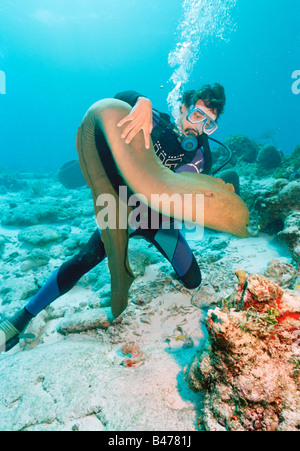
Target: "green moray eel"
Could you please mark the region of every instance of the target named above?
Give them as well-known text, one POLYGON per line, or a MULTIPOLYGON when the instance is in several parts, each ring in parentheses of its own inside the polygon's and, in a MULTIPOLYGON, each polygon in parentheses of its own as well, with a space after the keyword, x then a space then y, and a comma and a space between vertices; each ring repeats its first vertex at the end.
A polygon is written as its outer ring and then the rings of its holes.
MULTIPOLYGON (((249 212, 245 204, 240 197, 235 194, 233 186, 211 176, 202 174, 184 173, 176 174, 162 164, 155 152, 153 146, 147 151, 145 145, 143 133, 139 132, 129 145, 121 137, 123 128, 117 126, 118 122, 131 112, 131 107, 124 102, 113 99, 105 99, 93 104, 86 114, 77 134, 77 149, 79 156, 79 162, 86 181, 92 191, 96 216, 103 207, 97 206, 97 197, 104 193, 113 195, 116 201, 117 213, 117 225, 119 220, 119 211, 126 211, 127 217, 131 210, 117 194, 103 165, 97 147, 97 138, 104 135, 107 145, 107 150, 112 156, 120 174, 132 192, 144 197, 152 209, 182 220, 182 212, 178 212, 173 203, 168 205, 169 211, 165 210, 165 204, 160 202, 158 198, 153 198, 153 194, 165 194, 169 196, 190 194, 189 201, 184 209, 184 219, 188 221, 199 222, 196 212, 199 199, 198 195, 203 195, 204 203, 204 216, 200 220, 200 224, 215 230, 226 232, 241 238, 250 237, 247 227, 249 223, 249 212)), ((128 260, 128 229, 118 228, 107 228, 102 231, 102 238, 108 258, 108 262, 111 276, 111 288, 112 312, 115 317, 119 316, 128 305, 128 291, 134 279, 128 260)))

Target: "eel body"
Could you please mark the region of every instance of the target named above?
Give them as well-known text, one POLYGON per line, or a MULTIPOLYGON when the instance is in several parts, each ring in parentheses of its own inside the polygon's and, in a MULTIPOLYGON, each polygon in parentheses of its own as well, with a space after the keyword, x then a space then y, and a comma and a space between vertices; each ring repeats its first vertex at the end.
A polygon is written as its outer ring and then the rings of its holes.
MULTIPOLYGON (((101 160, 97 148, 97 135, 104 135, 107 145, 120 174, 133 193, 143 201, 147 201, 148 205, 154 210, 178 219, 196 223, 215 230, 229 233, 240 238, 245 238, 250 236, 247 226, 249 222, 249 212, 246 205, 239 196, 235 194, 233 186, 209 175, 188 173, 175 174, 164 166, 157 156, 152 145, 146 150, 143 133, 139 132, 129 145, 121 136, 123 128, 117 126, 118 122, 131 112, 131 107, 124 102, 113 99, 105 99, 93 104, 86 114, 77 134, 77 148, 81 168, 87 182, 92 191, 96 216, 102 207, 97 206, 97 197, 105 193, 114 195, 118 211, 126 211, 127 217, 131 210, 118 195, 112 185, 101 160), (162 195, 168 198, 173 198, 175 202, 161 202, 162 195), (176 199, 182 200, 179 209, 176 203, 176 199), (199 208, 199 201, 204 208, 199 208)), ((112 293, 112 312, 116 317, 126 308, 128 300, 128 290, 134 278, 128 262, 128 230, 120 229, 118 224, 116 228, 107 228, 102 231, 102 238, 108 258, 111 275, 112 293)), ((117 211, 117 224, 119 219, 117 211)))

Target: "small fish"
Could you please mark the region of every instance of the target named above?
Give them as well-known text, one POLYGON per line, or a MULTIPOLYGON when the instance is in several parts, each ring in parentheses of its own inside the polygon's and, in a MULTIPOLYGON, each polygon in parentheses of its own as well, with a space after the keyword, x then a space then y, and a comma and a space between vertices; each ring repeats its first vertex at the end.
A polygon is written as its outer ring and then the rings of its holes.
POLYGON ((299 285, 294 288, 296 289, 300 289, 300 285, 299 285))
POLYGON ((175 342, 176 341, 187 338, 187 336, 185 335, 179 335, 179 336, 175 338, 175 342))

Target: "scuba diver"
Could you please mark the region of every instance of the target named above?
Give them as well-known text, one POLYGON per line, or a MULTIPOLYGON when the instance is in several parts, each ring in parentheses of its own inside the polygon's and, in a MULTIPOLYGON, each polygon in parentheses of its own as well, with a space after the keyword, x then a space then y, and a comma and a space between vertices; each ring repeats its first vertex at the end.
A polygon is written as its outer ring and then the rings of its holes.
MULTIPOLYGON (((209 144, 208 137, 218 129, 218 117, 223 113, 226 100, 224 89, 219 83, 212 86, 204 85, 200 90, 190 90, 183 93, 181 100, 181 113, 177 123, 172 123, 170 116, 153 109, 149 99, 134 91, 128 91, 117 94, 115 98, 129 104, 132 108, 131 113, 119 122, 118 127, 123 127, 122 137, 128 145, 140 131, 143 131, 146 149, 150 149, 150 137, 151 137, 156 155, 167 168, 176 173, 187 172, 210 174, 212 167, 212 159, 209 144)), ((101 239, 101 230, 98 228, 81 251, 55 271, 46 283, 31 299, 26 305, 11 318, 3 321, 0 325, 0 353, 2 348, 7 352, 17 344, 30 321, 55 300, 72 289, 82 276, 104 260, 106 256, 104 245, 101 239), (6 338, 1 344, 1 336, 6 338)), ((201 271, 193 253, 184 237, 171 220, 169 229, 162 227, 164 217, 160 213, 159 227, 154 229, 150 227, 133 230, 129 230, 129 237, 142 237, 154 245, 171 264, 182 284, 189 289, 197 288, 201 283, 201 271)), ((236 192, 239 196, 239 177, 235 171, 222 171, 218 176, 227 183, 232 183, 236 192)), ((68 170, 78 170, 78 163, 73 168, 67 164, 62 167, 60 174, 60 181, 69 188, 68 170)), ((111 323, 115 318, 112 314, 108 318, 111 323)), ((79 177, 79 185, 84 184, 83 179, 79 177)))

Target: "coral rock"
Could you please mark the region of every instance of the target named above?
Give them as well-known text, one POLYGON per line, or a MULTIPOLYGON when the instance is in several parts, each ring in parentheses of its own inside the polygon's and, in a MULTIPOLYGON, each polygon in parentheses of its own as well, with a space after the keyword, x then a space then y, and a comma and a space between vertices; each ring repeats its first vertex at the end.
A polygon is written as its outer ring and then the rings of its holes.
POLYGON ((259 169, 262 170, 268 170, 276 168, 280 166, 282 158, 281 154, 275 146, 270 144, 267 144, 261 148, 258 154, 257 159, 257 164, 259 169))
POLYGON ((244 135, 232 135, 225 140, 225 144, 231 149, 233 156, 231 162, 234 166, 238 161, 244 161, 250 163, 255 162, 259 151, 258 145, 251 139, 244 135))
POLYGON ((284 288, 292 288, 298 277, 298 272, 295 267, 288 262, 286 258, 276 259, 271 261, 268 265, 267 269, 264 274, 267 278, 271 280, 280 286, 284 288))
POLYGON ((281 230, 282 230, 284 221, 289 214, 300 209, 300 180, 289 183, 279 190, 277 185, 273 186, 260 197, 258 197, 255 204, 255 208, 260 216, 260 224, 262 230, 268 232, 274 222, 281 222, 282 225, 281 230))
POLYGON ((106 313, 101 309, 96 309, 88 310, 71 315, 61 320, 57 326, 57 331, 63 335, 67 335, 73 333, 79 333, 100 328, 105 329, 109 327, 110 323, 106 313))
POLYGON ((142 365, 144 361, 144 355, 142 351, 140 350, 139 346, 136 342, 132 341, 127 343, 122 347, 121 352, 125 355, 130 355, 130 357, 128 357, 124 360, 123 364, 125 367, 132 368, 136 368, 142 365))
POLYGON ((242 303, 243 309, 246 310, 253 306, 257 311, 264 312, 271 308, 277 308, 284 292, 283 289, 265 277, 257 274, 249 276, 244 272, 239 269, 236 273, 239 281, 238 296, 235 296, 235 301, 238 305, 242 303))
POLYGON ((284 225, 284 229, 277 234, 279 238, 286 243, 294 259, 297 263, 299 268, 300 258, 300 211, 295 211, 288 216, 285 220, 284 225))
POLYGON ((205 395, 204 407, 199 425, 204 430, 285 431, 297 431, 300 426, 300 351, 299 347, 300 327, 300 297, 294 292, 284 290, 273 282, 258 274, 249 275, 242 271, 236 271, 239 282, 228 305, 208 312, 206 323, 209 335, 206 343, 187 369, 186 379, 190 388, 196 392, 201 391, 205 395))

